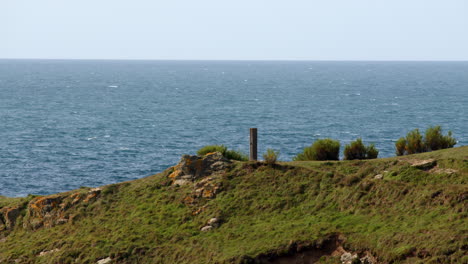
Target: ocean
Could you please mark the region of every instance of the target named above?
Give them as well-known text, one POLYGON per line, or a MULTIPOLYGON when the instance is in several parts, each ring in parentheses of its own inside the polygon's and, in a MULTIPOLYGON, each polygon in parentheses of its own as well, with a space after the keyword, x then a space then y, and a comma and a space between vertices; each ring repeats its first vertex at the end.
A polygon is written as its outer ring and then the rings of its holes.
POLYGON ((289 160, 316 139, 329 137, 340 140, 342 146, 359 137, 366 143, 374 143, 380 152, 379 157, 395 156, 394 142, 412 129, 418 128, 423 131, 430 126, 441 125, 444 131, 452 130, 458 146, 468 144, 468 62, 352 62, 276 61, 110 61, 88 60, 0 60, 0 195, 15 197, 36 194, 42 195, 71 190, 83 186, 92 187, 145 177, 160 172, 177 163, 182 154, 194 154, 198 148, 210 144, 223 144, 233 149, 249 152, 249 128, 258 127, 259 157, 268 147, 281 151, 280 160, 289 160))

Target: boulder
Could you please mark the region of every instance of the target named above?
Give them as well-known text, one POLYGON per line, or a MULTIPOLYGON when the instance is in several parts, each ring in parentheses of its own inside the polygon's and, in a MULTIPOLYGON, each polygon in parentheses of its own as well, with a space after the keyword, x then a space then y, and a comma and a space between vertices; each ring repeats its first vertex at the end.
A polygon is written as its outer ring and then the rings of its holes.
POLYGON ((220 220, 217 218, 211 218, 208 222, 207 224, 214 227, 219 227, 220 223, 220 220))
POLYGON ((49 250, 47 251, 43 251, 39 253, 39 256, 43 256, 54 253, 59 251, 61 249, 56 248, 56 249, 49 250))
POLYGON ((111 259, 112 258, 108 257, 97 261, 96 264, 106 264, 111 263, 111 259))
POLYGON ((354 259, 358 258, 357 254, 354 254, 354 255, 348 252, 345 252, 347 253, 342 254, 340 258, 341 263, 344 264, 352 264, 352 263, 354 259))
POLYGON ((201 228, 201 231, 204 232, 209 231, 213 229, 213 226, 207 225, 209 226, 205 226, 201 228))
POLYGON ((433 159, 430 159, 426 160, 419 160, 412 163, 412 167, 423 170, 428 170, 436 166, 437 165, 437 161, 433 159))

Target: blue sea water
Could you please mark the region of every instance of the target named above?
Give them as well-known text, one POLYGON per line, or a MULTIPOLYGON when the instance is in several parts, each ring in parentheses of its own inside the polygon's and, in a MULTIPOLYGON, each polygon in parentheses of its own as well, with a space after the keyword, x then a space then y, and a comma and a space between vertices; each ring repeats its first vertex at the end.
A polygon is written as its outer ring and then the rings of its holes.
POLYGON ((29 194, 49 194, 69 190, 83 186, 97 186, 139 178, 159 172, 176 163, 182 154, 195 153, 198 148, 207 144, 224 144, 237 150, 248 151, 248 129, 256 126, 259 130, 259 154, 270 148, 280 150, 282 160, 288 160, 316 139, 327 137, 339 139, 343 145, 361 136, 366 143, 374 142, 382 157, 394 156, 394 141, 414 128, 425 129, 432 125, 441 125, 446 130, 452 130, 459 146, 468 144, 468 62, 275 62, 231 61, 88 61, 54 60, 0 60, 0 196, 23 196, 29 194))

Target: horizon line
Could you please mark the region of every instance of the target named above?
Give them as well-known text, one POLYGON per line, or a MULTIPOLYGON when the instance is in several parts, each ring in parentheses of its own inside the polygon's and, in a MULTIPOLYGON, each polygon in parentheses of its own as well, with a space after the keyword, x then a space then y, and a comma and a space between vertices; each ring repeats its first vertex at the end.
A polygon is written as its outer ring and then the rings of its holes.
POLYGON ((127 59, 119 58, 115 59, 101 58, 0 58, 0 60, 39 60, 62 61, 68 60, 71 61, 166 61, 193 62, 201 61, 208 62, 244 62, 242 61, 251 62, 468 62, 468 59, 452 60, 424 59, 420 60, 400 59, 393 60, 367 59, 349 59, 351 60, 343 59, 127 59))

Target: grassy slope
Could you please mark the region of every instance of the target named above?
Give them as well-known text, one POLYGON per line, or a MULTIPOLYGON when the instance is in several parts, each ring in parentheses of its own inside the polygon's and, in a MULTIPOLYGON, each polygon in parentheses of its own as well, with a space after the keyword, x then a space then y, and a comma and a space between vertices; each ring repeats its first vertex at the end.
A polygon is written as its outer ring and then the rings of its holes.
MULTIPOLYGON (((398 158, 390 158, 367 161, 315 162, 287 162, 273 168, 255 163, 238 163, 223 176, 223 191, 213 200, 199 200, 198 205, 188 206, 181 201, 192 191, 191 187, 165 186, 167 172, 130 182, 106 186, 100 198, 92 204, 75 209, 78 216, 73 222, 47 229, 29 231, 18 228, 0 243, 0 263, 7 263, 19 258, 22 263, 94 263, 99 259, 110 256, 122 263, 198 263, 235 262, 245 255, 254 257, 261 253, 283 250, 292 241, 313 241, 332 233, 342 233, 347 239, 344 247, 351 249, 368 249, 384 263, 467 263, 467 242, 468 146, 398 158), (435 158, 440 168, 450 168, 458 171, 452 174, 435 174, 412 168, 403 159, 409 160, 435 158), (217 216, 223 220, 221 227, 208 232, 199 231, 209 218, 217 216), (57 248, 61 250, 38 258, 39 252, 57 248), (195 216, 191 212, 205 205, 205 211, 195 216), (374 179, 375 174, 384 173, 384 179, 374 179), (418 256, 427 256, 423 261, 418 256)), ((0 198, 0 207, 24 202, 33 197, 18 199, 0 198)))

